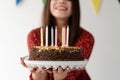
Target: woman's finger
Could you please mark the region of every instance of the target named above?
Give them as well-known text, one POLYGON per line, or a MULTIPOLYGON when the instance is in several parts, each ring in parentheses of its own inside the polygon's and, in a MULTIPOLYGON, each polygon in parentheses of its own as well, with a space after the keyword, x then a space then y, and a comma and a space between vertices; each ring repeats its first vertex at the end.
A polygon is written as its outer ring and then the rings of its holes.
POLYGON ((46 73, 47 71, 46 67, 42 67, 41 70, 42 73, 46 73))
POLYGON ((38 68, 35 68, 27 66, 24 61, 22 57, 20 57, 20 62, 24 67, 29 69, 31 73, 35 73, 36 72, 38 68))
POLYGON ((65 69, 65 72, 69 73, 69 72, 73 70, 68 67, 65 69))
POLYGON ((20 58, 20 62, 23 66, 27 68, 27 66, 24 62, 23 58, 21 56, 20 58))
POLYGON ((50 68, 48 69, 47 70, 48 73, 52 73, 52 68, 50 68))
POLYGON ((29 69, 31 73, 35 73, 37 70, 37 68, 29 68, 29 69))
POLYGON ((81 68, 76 69, 78 70, 85 70, 85 67, 81 68))
POLYGON ((63 73, 64 72, 62 67, 58 67, 58 73, 63 73))
POLYGON ((53 69, 53 73, 57 73, 57 71, 54 67, 53 69))
POLYGON ((36 73, 46 73, 47 71, 47 69, 45 68, 37 68, 36 71, 36 73))

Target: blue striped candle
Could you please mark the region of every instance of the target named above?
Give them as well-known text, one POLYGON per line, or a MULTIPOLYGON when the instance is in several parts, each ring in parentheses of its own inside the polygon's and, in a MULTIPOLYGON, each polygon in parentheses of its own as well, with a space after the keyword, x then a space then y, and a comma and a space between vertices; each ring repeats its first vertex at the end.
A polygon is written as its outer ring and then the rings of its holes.
POLYGON ((54 46, 54 30, 52 25, 51 30, 51 46, 54 46))

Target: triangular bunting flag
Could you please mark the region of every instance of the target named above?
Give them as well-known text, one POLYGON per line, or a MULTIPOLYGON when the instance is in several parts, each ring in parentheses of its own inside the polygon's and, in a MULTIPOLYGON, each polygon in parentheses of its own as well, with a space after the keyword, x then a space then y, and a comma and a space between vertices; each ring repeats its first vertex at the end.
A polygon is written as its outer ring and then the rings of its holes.
POLYGON ((120 0, 117 1, 120 3, 120 0))
POLYGON ((23 0, 16 0, 16 5, 17 5, 23 0))
POLYGON ((98 13, 100 8, 101 2, 101 0, 91 0, 93 6, 96 13, 98 13))
POLYGON ((43 0, 44 5, 46 1, 47 0, 43 0))

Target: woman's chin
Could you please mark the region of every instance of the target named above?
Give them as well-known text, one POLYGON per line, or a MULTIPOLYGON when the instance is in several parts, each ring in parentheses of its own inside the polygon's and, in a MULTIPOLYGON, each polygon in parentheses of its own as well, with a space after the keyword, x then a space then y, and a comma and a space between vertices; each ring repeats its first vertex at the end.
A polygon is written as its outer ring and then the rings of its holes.
POLYGON ((56 19, 68 19, 68 16, 62 15, 58 15, 54 17, 56 17, 56 19))

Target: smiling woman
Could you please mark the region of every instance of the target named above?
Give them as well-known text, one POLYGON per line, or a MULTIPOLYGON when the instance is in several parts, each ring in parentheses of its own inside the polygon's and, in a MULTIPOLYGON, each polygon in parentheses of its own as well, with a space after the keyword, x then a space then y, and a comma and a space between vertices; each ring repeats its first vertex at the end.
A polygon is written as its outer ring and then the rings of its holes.
MULTIPOLYGON (((61 46, 63 40, 61 36, 66 34, 65 33, 65 30, 63 35, 62 29, 69 25, 69 32, 70 30, 69 39, 69 46, 71 46, 78 47, 82 49, 82 54, 84 58, 85 59, 89 59, 93 48, 94 42, 94 38, 91 33, 81 27, 80 22, 80 7, 79 0, 44 0, 46 1, 44 6, 42 18, 42 27, 41 27, 31 30, 29 34, 28 35, 27 41, 28 47, 29 52, 32 47, 41 45, 43 43, 48 42, 47 45, 48 46, 50 46, 50 37, 45 37, 51 35, 45 35, 51 32, 50 31, 51 26, 55 27, 58 33, 57 35, 58 37, 56 38, 57 46, 61 46), (42 43, 41 44, 42 39, 40 39, 41 33, 43 30, 43 38, 44 38, 42 43)), ((21 64, 25 67, 26 67, 30 70, 31 74, 30 76, 30 80, 91 80, 89 76, 84 68, 83 69, 79 69, 75 68, 76 69, 70 69, 70 67, 66 67, 64 70, 62 67, 59 67, 56 69, 53 68, 49 70, 50 69, 40 68, 32 68, 26 65, 22 59, 21 57, 21 64)), ((73 56, 72 54, 71 58, 73 56)), ((67 56, 68 58, 68 55, 67 56)))

